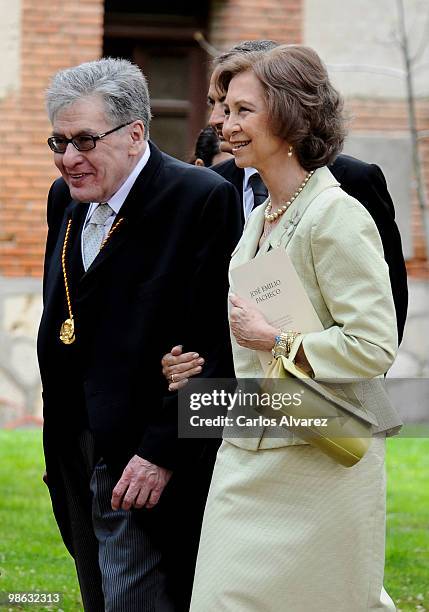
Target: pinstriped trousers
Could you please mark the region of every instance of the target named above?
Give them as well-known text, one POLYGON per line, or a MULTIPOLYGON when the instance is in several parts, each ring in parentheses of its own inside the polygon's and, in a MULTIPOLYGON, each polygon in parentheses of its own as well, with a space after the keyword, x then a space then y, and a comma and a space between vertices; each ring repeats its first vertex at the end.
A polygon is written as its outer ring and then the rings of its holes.
POLYGON ((112 491, 117 480, 102 461, 96 462, 93 439, 88 430, 80 436, 75 456, 62 460, 60 468, 67 500, 70 527, 77 573, 85 612, 174 612, 175 608, 165 590, 165 577, 162 567, 161 554, 151 535, 145 531, 136 514, 143 511, 112 511, 110 503, 112 491), (89 482, 88 499, 82 498, 82 481, 89 482))

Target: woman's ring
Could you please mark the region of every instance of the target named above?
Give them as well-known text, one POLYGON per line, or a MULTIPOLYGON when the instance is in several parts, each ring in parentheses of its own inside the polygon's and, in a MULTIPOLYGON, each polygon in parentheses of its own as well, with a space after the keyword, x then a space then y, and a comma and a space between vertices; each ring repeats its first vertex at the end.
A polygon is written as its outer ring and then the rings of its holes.
POLYGON ((175 374, 172 374, 170 377, 170 381, 173 383, 175 383, 175 374))

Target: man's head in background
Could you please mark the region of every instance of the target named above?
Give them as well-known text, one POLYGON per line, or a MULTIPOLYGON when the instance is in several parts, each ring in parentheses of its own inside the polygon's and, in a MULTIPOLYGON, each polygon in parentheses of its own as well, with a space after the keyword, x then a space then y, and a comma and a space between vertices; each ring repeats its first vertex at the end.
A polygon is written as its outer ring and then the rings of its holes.
POLYGON ((220 142, 220 147, 221 151, 231 153, 231 147, 229 143, 225 141, 222 134, 222 130, 225 116, 224 111, 224 103, 226 92, 216 88, 215 84, 218 68, 225 62, 235 55, 256 52, 262 52, 270 50, 280 45, 276 42, 271 40, 251 40, 247 41, 243 41, 234 46, 229 50, 214 58, 212 65, 213 71, 210 81, 208 93, 208 104, 211 110, 208 124, 214 128, 218 135, 220 142))

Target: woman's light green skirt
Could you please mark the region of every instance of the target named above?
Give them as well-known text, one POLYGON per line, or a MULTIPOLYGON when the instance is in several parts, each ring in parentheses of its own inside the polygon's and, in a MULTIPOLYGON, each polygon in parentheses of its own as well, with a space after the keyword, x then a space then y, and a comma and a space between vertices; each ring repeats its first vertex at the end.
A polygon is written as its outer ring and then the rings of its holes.
POLYGON ((383 588, 385 529, 385 471, 384 466, 385 440, 383 436, 375 436, 366 455, 354 468, 344 468, 309 445, 292 446, 256 451, 245 450, 225 441, 219 451, 205 513, 190 612, 363 612, 369 610, 395 610, 394 604, 383 588))

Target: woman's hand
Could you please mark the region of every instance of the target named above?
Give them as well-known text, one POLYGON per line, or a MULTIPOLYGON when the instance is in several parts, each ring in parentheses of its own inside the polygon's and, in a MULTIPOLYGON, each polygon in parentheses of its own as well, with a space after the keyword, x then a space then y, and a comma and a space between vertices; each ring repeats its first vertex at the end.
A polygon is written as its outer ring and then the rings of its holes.
POLYGON ((230 324, 231 330, 238 344, 244 347, 255 350, 269 351, 273 348, 278 331, 268 323, 262 314, 245 300, 231 293, 229 299, 232 306, 230 312, 230 324))
POLYGON ((187 384, 189 378, 198 374, 202 371, 202 367, 204 363, 204 359, 197 353, 193 352, 182 353, 182 347, 179 345, 172 348, 171 352, 163 356, 161 363, 162 367, 162 372, 169 383, 168 391, 176 391, 183 387, 187 384))

